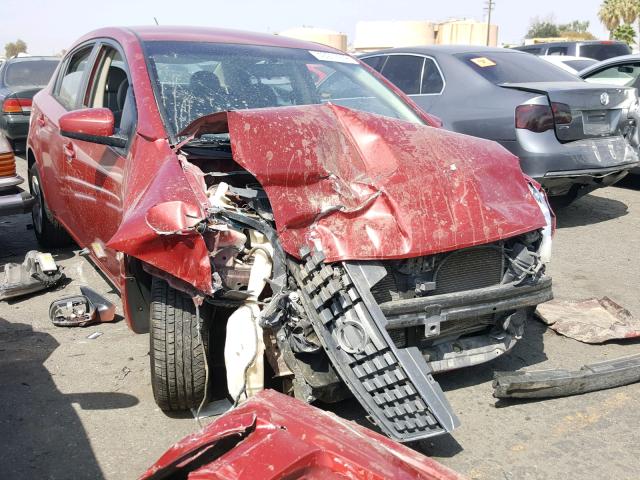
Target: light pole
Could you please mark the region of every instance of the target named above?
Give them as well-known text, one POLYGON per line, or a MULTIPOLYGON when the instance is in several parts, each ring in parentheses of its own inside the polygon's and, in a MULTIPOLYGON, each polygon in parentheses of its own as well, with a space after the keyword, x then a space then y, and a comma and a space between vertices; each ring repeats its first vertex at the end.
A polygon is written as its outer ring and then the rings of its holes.
POLYGON ((491 15, 492 11, 495 6, 495 0, 486 0, 485 5, 486 5, 485 9, 487 12, 487 29, 486 44, 488 47, 490 43, 491 21, 491 15))

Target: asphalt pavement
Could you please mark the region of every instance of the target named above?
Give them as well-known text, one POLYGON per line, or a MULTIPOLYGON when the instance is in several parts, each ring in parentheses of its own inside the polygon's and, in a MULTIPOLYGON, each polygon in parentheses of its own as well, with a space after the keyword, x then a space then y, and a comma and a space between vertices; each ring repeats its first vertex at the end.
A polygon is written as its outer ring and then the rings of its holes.
MULTIPOLYGON (((55 328, 47 318, 50 301, 79 292, 79 285, 88 285, 117 303, 119 297, 91 265, 73 249, 52 252, 71 281, 57 289, 0 304, 0 479, 135 479, 175 441, 199 428, 190 414, 167 416, 154 405, 149 378, 148 336, 130 333, 124 321, 81 328, 55 328), (94 339, 86 338, 97 331, 102 334, 94 339)), ((437 376, 463 425, 452 434, 412 446, 473 479, 640 479, 638 459, 640 452, 640 384, 568 398, 521 402, 497 402, 492 396, 491 380, 494 372, 523 369, 576 368, 587 363, 640 353, 640 341, 623 341, 600 345, 587 345, 558 335, 535 321, 528 324, 525 337, 510 354, 487 364, 437 376)), ((640 187, 611 187, 586 196, 558 214, 551 271, 556 299, 575 299, 608 296, 640 318, 640 187)), ((0 267, 8 262, 21 262, 28 250, 38 249, 28 215, 0 217, 0 267)), ((331 408, 338 414, 364 422, 362 410, 354 401, 347 401, 331 408)), ((18 171, 26 177, 26 161, 18 159, 18 171)))

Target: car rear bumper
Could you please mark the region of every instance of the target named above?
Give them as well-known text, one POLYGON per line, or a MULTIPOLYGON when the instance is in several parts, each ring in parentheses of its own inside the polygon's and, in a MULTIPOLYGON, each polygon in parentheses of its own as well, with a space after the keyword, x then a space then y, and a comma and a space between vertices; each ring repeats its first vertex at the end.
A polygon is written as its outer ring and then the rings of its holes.
POLYGON ((14 141, 17 140, 24 140, 27 138, 29 127, 30 115, 26 114, 2 114, 0 117, 0 130, 2 130, 6 137, 14 141))
POLYGON ((35 200, 30 193, 24 191, 18 187, 24 180, 18 175, 10 177, 0 178, 0 216, 26 213, 30 212, 35 200))
POLYGON ((558 141, 553 131, 538 133, 521 130, 516 130, 517 141, 502 142, 503 145, 519 157, 523 171, 541 183, 547 190, 550 195, 561 195, 567 193, 572 185, 588 185, 595 188, 611 185, 621 179, 630 170, 638 167, 638 156, 636 152, 622 136, 581 140, 562 144, 558 141))

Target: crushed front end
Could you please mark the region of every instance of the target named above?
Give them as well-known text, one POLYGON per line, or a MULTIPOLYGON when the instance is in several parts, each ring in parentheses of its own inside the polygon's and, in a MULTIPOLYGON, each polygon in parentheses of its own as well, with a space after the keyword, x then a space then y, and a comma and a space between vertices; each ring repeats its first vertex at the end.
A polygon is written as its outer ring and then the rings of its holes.
POLYGON ((432 373, 485 362, 511 349, 523 333, 527 315, 538 304, 551 298, 551 281, 544 273, 551 249, 552 213, 539 186, 522 175, 516 158, 494 143, 328 104, 228 112, 201 118, 181 133, 188 139, 176 149, 184 177, 194 193, 195 202, 153 199, 145 213, 144 224, 137 222, 140 241, 117 234, 109 245, 143 261, 146 270, 199 300, 227 310, 224 364, 228 395, 236 404, 263 389, 266 371, 282 384, 282 390, 306 401, 336 401, 353 394, 384 433, 397 441, 415 441, 454 430, 459 422, 432 373), (175 242, 207 254, 192 261, 199 267, 186 270, 184 256, 172 255, 173 263, 157 249, 175 242))

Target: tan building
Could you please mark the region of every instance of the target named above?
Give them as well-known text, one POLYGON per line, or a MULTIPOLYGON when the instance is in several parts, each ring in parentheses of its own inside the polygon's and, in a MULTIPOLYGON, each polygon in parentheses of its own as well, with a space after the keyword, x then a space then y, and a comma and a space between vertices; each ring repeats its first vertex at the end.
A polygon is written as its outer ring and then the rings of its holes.
MULTIPOLYGON (((452 44, 487 45, 487 22, 478 22, 474 20, 453 20, 448 22, 436 23, 425 21, 375 21, 357 22, 356 27, 356 35, 353 47, 356 52, 367 52, 385 48, 405 47, 407 46, 439 44, 443 45, 452 44)), ((497 46, 498 38, 498 26, 493 24, 490 27, 489 46, 497 46)))
POLYGON ((354 50, 358 52, 366 52, 380 49, 416 45, 426 45, 435 43, 435 26, 432 22, 426 21, 362 21, 356 23, 356 29, 354 45, 354 50))
POLYGON ((327 45, 340 50, 345 51, 347 50, 347 36, 346 34, 330 30, 312 27, 296 27, 279 32, 278 35, 327 45))

